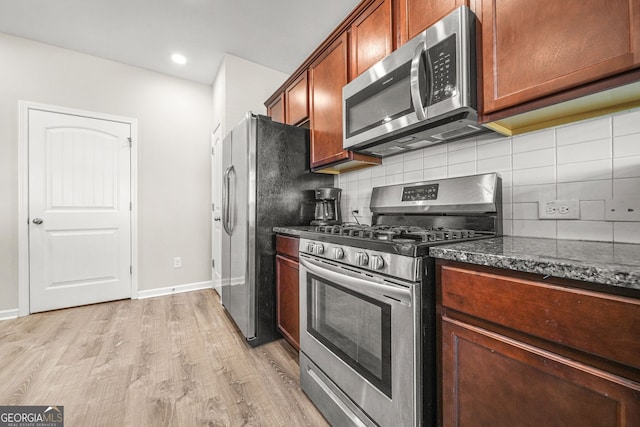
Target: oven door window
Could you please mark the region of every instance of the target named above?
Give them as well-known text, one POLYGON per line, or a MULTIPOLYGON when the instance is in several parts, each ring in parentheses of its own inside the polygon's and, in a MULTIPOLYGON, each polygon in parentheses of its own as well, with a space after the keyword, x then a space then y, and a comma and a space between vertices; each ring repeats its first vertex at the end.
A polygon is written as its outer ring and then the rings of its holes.
POLYGON ((387 396, 391 399, 391 305, 324 280, 312 274, 308 274, 307 287, 307 329, 310 334, 387 396))

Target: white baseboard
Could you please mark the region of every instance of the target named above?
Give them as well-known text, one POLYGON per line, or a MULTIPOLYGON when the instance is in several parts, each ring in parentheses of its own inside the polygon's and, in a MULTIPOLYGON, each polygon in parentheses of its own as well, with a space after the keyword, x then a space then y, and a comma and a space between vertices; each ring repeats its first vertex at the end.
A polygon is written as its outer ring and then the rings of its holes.
POLYGON ((9 310, 0 310, 0 321, 14 319, 18 317, 19 311, 18 309, 11 309, 9 310))
POLYGON ((147 290, 138 291, 137 299, 143 299, 174 294, 212 288, 212 281, 205 281, 203 282, 199 282, 172 286, 147 290))

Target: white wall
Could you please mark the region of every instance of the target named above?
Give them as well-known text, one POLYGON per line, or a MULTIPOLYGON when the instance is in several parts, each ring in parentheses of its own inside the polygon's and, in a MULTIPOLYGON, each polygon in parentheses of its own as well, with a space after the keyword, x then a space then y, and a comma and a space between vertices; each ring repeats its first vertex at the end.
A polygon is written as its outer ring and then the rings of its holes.
POLYGON ((224 138, 244 116, 247 111, 251 111, 257 114, 266 114, 265 100, 274 93, 277 89, 289 76, 280 72, 226 53, 220 69, 217 74, 213 84, 213 96, 214 110, 213 115, 215 124, 221 123, 224 138))
POLYGON ((428 147, 423 149, 383 159, 383 165, 340 175, 335 180, 335 184, 343 189, 343 219, 353 221, 352 210, 367 207, 361 221, 370 222, 371 218, 368 208, 372 187, 489 172, 499 172, 503 177, 504 223, 504 235, 640 243, 640 222, 617 222, 605 221, 605 200, 616 198, 640 198, 640 110, 632 110, 509 138, 505 137, 476 138, 428 147), (538 201, 576 199, 580 200, 580 220, 538 220, 538 201))
POLYGON ((0 156, 0 311, 17 308, 18 282, 18 221, 26 219, 17 217, 18 175, 18 101, 23 100, 135 118, 138 122, 139 290, 143 290, 210 281, 210 158, 209 153, 210 133, 213 128, 211 86, 191 82, 130 66, 4 34, 0 34, 0 156), (175 256, 182 256, 183 268, 174 270, 172 261, 175 256))

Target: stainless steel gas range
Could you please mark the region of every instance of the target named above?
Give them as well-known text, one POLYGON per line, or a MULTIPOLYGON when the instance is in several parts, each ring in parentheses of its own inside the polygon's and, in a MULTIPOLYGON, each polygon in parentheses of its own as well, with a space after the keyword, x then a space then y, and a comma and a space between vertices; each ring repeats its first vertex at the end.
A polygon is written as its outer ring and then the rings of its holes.
POLYGON ((300 240, 300 379, 302 388, 329 421, 336 426, 430 426, 436 425, 435 275, 434 260, 428 256, 429 247, 440 244, 493 237, 502 232, 501 179, 498 174, 486 174, 374 188, 371 197, 372 225, 348 224, 318 227, 313 231, 303 233, 300 240))

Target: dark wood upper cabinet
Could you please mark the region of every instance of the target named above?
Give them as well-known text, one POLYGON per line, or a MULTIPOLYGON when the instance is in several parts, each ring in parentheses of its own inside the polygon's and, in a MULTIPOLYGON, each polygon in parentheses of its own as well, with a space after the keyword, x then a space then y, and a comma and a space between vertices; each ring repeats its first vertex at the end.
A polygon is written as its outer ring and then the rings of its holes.
POLYGON ((380 158, 364 155, 343 149, 342 114, 342 89, 348 80, 348 32, 343 32, 310 67, 310 100, 311 104, 310 113, 310 157, 311 169, 316 172, 335 174, 344 171, 367 167, 382 163, 380 158))
POLYGON ((637 0, 586 0, 578 2, 559 2, 555 0, 539 0, 533 3, 528 0, 482 0, 482 53, 484 84, 484 114, 514 106, 617 74, 635 67, 640 63, 640 6, 637 0))
POLYGON ((349 30, 351 35, 350 46, 350 80, 352 80, 377 62, 385 57, 392 52, 393 48, 392 21, 392 0, 378 0, 366 9, 354 22, 349 30))
POLYGON ((281 95, 274 99, 271 103, 267 105, 267 115, 271 117, 273 121, 282 122, 280 123, 285 123, 285 98, 283 93, 281 95))
POLYGON ((308 86, 308 80, 307 73, 305 70, 285 91, 285 96, 286 124, 297 125, 306 121, 309 117, 308 86))
POLYGON ((349 28, 342 31, 332 43, 331 42, 311 65, 309 70, 310 90, 311 167, 315 172, 336 173, 381 164, 381 159, 342 149, 343 140, 342 117, 343 113, 342 100, 342 88, 351 80, 391 52, 393 47, 392 36, 392 0, 378 0, 373 2, 359 12, 349 28))
POLYGON ((462 5, 469 6, 470 0, 398 0, 396 25, 397 31, 397 42, 398 46, 403 44, 420 33, 457 8, 462 5))
POLYGON ((352 78, 386 56, 393 48, 392 0, 363 0, 294 73, 265 103, 272 117, 278 117, 279 99, 283 95, 284 120, 289 124, 300 125, 308 124, 310 131, 310 162, 312 171, 333 174, 381 164, 380 158, 365 155, 342 149, 342 88, 352 78))
POLYGON ((267 115, 271 117, 273 121, 295 125, 305 122, 309 117, 308 86, 307 72, 305 71, 283 91, 266 103, 267 109, 267 115))
POLYGON ((323 165, 346 159, 349 155, 342 147, 343 140, 342 131, 342 87, 348 82, 348 42, 347 33, 343 33, 310 68, 311 84, 311 167, 316 168, 323 165))

